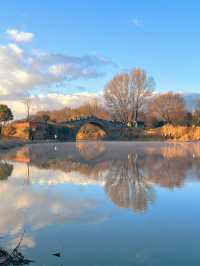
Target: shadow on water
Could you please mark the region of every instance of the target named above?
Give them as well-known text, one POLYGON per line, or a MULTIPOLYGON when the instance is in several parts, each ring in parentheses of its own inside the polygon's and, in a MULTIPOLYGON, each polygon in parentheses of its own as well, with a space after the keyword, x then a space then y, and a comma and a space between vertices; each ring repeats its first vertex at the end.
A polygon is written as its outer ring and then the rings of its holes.
POLYGON ((28 264, 33 263, 33 261, 26 259, 21 252, 17 249, 11 250, 13 251, 8 251, 4 249, 0 248, 0 265, 5 266, 13 266, 26 265, 30 265, 28 264))

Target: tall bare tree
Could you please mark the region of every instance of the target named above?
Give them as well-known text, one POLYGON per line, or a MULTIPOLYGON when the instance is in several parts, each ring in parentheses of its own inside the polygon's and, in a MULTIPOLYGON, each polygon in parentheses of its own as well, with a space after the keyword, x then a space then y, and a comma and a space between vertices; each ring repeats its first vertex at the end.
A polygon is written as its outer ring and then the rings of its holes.
POLYGON ((25 106, 25 110, 27 115, 27 121, 30 121, 30 117, 31 109, 33 103, 33 99, 28 93, 23 100, 24 106, 25 106))
POLYGON ((166 93, 160 94, 153 97, 153 98, 149 104, 149 113, 153 116, 158 119, 163 120, 167 123, 172 123, 172 124, 176 123, 181 120, 183 120, 186 114, 186 110, 184 98, 178 93, 168 92, 166 93))
POLYGON ((92 116, 92 115, 96 116, 97 115, 100 108, 100 104, 99 104, 97 99, 95 98, 93 99, 92 99, 87 103, 85 105, 86 112, 88 113, 88 116, 92 116))
POLYGON ((114 76, 112 80, 108 83, 104 90, 104 97, 107 105, 111 113, 114 118, 123 122, 131 122, 138 121, 138 116, 145 104, 148 97, 152 95, 155 85, 153 78, 148 76, 145 70, 136 68, 129 73, 124 73, 114 76))

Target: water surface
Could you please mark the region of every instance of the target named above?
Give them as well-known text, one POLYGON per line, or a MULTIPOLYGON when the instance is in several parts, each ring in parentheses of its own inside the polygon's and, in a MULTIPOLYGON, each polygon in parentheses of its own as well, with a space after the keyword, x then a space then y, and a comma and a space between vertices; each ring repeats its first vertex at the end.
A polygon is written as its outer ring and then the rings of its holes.
POLYGON ((50 265, 98 266, 102 265, 111 266, 145 265, 152 266, 186 265, 195 266, 200 265, 200 144, 196 143, 175 144, 171 143, 123 142, 79 142, 75 143, 47 144, 36 144, 25 147, 0 155, 0 247, 10 249, 16 246, 25 230, 20 250, 27 258, 35 261, 34 265, 50 265), (51 256, 59 251, 61 257, 51 256))

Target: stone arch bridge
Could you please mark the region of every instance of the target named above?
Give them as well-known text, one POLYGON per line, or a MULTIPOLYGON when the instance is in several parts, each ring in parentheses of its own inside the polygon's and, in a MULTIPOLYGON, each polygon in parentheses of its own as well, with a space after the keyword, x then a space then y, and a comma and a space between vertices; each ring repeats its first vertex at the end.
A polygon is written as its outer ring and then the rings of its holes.
POLYGON ((75 120, 67 121, 61 124, 67 127, 69 131, 68 138, 70 140, 76 140, 76 136, 80 129, 86 124, 91 124, 97 126, 103 130, 106 134, 106 138, 107 140, 111 140, 120 139, 121 136, 123 135, 124 131, 130 130, 130 129, 126 124, 119 122, 108 120, 104 120, 99 118, 95 116, 89 116, 91 117, 86 117, 75 120))

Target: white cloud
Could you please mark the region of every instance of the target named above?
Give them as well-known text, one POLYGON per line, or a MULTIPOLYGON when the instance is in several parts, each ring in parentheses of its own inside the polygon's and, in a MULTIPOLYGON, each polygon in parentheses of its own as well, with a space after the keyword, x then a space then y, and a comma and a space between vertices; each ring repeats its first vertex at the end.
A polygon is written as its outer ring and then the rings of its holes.
POLYGON ((18 31, 20 30, 14 29, 8 29, 6 32, 9 38, 13 41, 20 43, 24 43, 31 42, 33 40, 34 36, 34 34, 30 32, 18 31))
MULTIPOLYGON (((22 233, 28 226, 29 230, 25 232, 21 245, 21 247, 32 248, 37 245, 37 240, 34 236, 34 231, 41 230, 51 225, 67 223, 71 221, 82 222, 82 223, 93 222, 100 223, 105 221, 105 219, 109 217, 105 210, 99 210, 99 208, 102 204, 102 202, 98 201, 92 196, 85 197, 83 193, 80 193, 80 189, 79 185, 90 185, 102 184, 101 180, 96 180, 87 176, 73 172, 65 173, 59 170, 52 171, 51 169, 41 169, 34 166, 29 166, 30 173, 29 180, 27 180, 27 164, 16 163, 12 162, 13 168, 12 177, 9 177, 6 182, 1 182, 0 191, 0 199, 1 203, 0 210, 0 235, 6 236, 5 237, 4 245, 8 248, 16 247, 22 235, 22 233), (60 189, 55 186, 60 184, 71 184, 70 187, 66 186, 66 193, 60 193, 60 189), (85 214, 89 212, 89 220, 85 220, 85 214), (71 188, 72 183, 74 186, 73 193, 69 193, 71 188)), ((50 239, 52 239, 52 235, 50 233, 50 239)))
POLYGON ((16 56, 21 56, 23 52, 21 48, 16 45, 16 44, 11 43, 7 46, 9 47, 11 51, 13 51, 16 56))
POLYGON ((35 98, 35 102, 40 106, 40 108, 48 110, 50 107, 56 109, 67 106, 72 107, 76 107, 89 101, 92 99, 97 98, 101 98, 101 95, 96 93, 92 93, 85 92, 81 93, 77 93, 69 95, 56 93, 50 93, 46 95, 39 95, 35 98))
MULTIPOLYGON (((66 81, 69 86, 69 82, 76 80, 97 78, 103 75, 101 69, 105 68, 105 66, 114 66, 114 63, 98 55, 75 56, 59 53, 48 53, 34 49, 29 52, 15 43, 11 43, 6 45, 0 45, 0 99, 1 103, 8 104, 13 110, 16 116, 16 118, 21 117, 24 112, 24 108, 21 102, 24 97, 28 93, 35 95, 39 90, 41 95, 38 95, 37 99, 40 104, 40 108, 47 109, 58 109, 69 104, 75 104, 75 102, 81 103, 90 97, 90 94, 82 94, 81 99, 78 94, 72 95, 67 95, 63 93, 51 93, 51 88, 55 86, 61 88, 66 87, 66 81)), ((8 32, 12 32, 10 29, 8 32)))
MULTIPOLYGON (((61 93, 50 93, 37 95, 37 96, 33 98, 33 103, 31 109, 31 113, 36 113, 37 111, 56 110, 61 109, 67 106, 70 107, 76 107, 81 105, 93 99, 99 98, 99 101, 103 101, 102 95, 100 94, 83 92, 85 93, 77 93, 69 95, 68 95, 61 93)), ((11 99, 9 100, 5 100, 0 102, 3 104, 7 104, 12 110, 14 114, 15 118, 24 118, 26 115, 25 107, 22 101, 21 101, 17 99, 11 99)))
POLYGON ((6 46, 0 46, 0 66, 1 64, 0 71, 0 97, 4 99, 11 99, 9 98, 15 99, 19 98, 30 90, 37 86, 48 85, 55 82, 60 81, 59 77, 53 75, 47 71, 38 70, 33 67, 31 63, 31 55, 26 54, 21 48, 14 44, 10 44, 6 46))
POLYGON ((133 18, 135 19, 132 19, 132 24, 137 27, 139 27, 143 26, 143 21, 137 18, 133 18))

